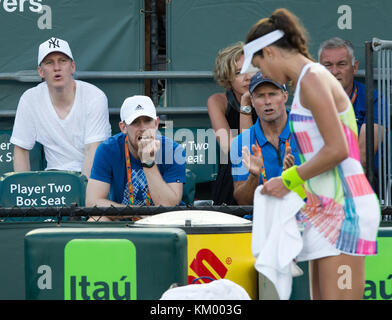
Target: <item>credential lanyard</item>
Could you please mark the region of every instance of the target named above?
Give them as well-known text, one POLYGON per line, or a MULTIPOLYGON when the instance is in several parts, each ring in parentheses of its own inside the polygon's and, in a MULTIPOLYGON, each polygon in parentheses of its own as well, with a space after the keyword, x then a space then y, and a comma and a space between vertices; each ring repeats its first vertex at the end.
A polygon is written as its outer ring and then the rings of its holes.
POLYGON ((355 84, 355 89, 353 95, 351 99, 351 104, 353 105, 357 97, 358 91, 357 87, 355 84))
MULTIPOLYGON (((125 151, 126 167, 127 173, 128 189, 129 199, 128 203, 132 205, 134 204, 134 197, 133 190, 132 177, 131 164, 129 151, 128 144, 128 140, 126 135, 125 137, 124 145, 125 151)), ((147 191, 146 205, 151 207, 152 199, 150 193, 147 191)))
MULTIPOLYGON (((265 168, 263 157, 262 153, 261 148, 258 143, 256 137, 256 144, 257 148, 260 153, 261 157, 261 175, 263 183, 263 186, 267 181, 267 180, 265 168)), ((291 133, 289 137, 286 141, 285 144, 285 150, 284 154, 286 154, 288 146, 290 145, 291 135, 291 133)), ((280 152, 280 150, 277 151, 280 152)))

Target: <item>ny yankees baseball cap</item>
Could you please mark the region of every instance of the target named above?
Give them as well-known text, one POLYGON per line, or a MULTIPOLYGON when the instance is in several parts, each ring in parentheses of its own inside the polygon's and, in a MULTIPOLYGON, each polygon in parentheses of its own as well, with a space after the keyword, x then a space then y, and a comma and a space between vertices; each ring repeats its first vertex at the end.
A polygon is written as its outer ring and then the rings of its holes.
POLYGON ((132 123, 136 119, 141 116, 146 116, 151 118, 157 120, 156 109, 152 100, 148 96, 134 95, 136 96, 129 97, 125 99, 121 107, 120 114, 121 121, 124 121, 128 125, 132 123))
POLYGON ((52 37, 46 41, 41 44, 40 44, 39 48, 38 59, 38 65, 40 65, 44 58, 49 54, 53 52, 60 52, 66 55, 73 60, 73 58, 71 50, 67 41, 52 37))

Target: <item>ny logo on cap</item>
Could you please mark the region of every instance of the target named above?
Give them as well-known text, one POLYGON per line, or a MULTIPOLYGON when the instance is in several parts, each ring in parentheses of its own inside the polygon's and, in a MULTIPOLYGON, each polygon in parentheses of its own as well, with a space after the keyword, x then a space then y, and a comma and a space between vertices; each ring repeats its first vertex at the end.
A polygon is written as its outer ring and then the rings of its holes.
POLYGON ((52 38, 48 41, 49 45, 49 48, 52 48, 53 45, 53 48, 60 47, 59 40, 56 38, 52 38))
POLYGON ((135 111, 139 110, 143 110, 144 108, 140 105, 138 105, 135 109, 135 111))

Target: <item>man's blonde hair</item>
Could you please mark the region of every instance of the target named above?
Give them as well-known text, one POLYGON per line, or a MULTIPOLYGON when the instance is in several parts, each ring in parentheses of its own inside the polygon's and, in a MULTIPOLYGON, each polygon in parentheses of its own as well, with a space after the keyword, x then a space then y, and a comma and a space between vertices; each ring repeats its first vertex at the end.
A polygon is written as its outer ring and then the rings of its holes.
POLYGON ((216 60, 214 72, 214 78, 219 85, 223 87, 227 90, 231 90, 231 83, 234 79, 237 65, 237 62, 243 54, 243 50, 244 42, 240 41, 234 44, 219 51, 216 60))

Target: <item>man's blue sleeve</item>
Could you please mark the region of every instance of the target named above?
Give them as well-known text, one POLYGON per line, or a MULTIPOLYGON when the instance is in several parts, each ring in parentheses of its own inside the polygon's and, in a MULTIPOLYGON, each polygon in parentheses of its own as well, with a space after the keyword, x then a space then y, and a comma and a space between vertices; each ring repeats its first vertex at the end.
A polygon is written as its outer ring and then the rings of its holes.
POLYGON ((90 178, 111 184, 112 180, 112 175, 111 156, 111 152, 108 151, 105 143, 101 143, 98 147, 95 154, 93 165, 91 171, 90 178))
POLYGON ((232 173, 233 181, 244 181, 248 179, 249 173, 248 169, 243 165, 242 160, 242 139, 240 139, 244 136, 241 134, 235 138, 232 143, 230 150, 230 158, 232 165, 232 173))
POLYGON ((185 151, 180 145, 176 144, 174 144, 173 148, 175 148, 174 152, 173 163, 171 164, 165 164, 165 170, 162 175, 163 178, 166 183, 185 183, 186 177, 186 170, 185 151))

